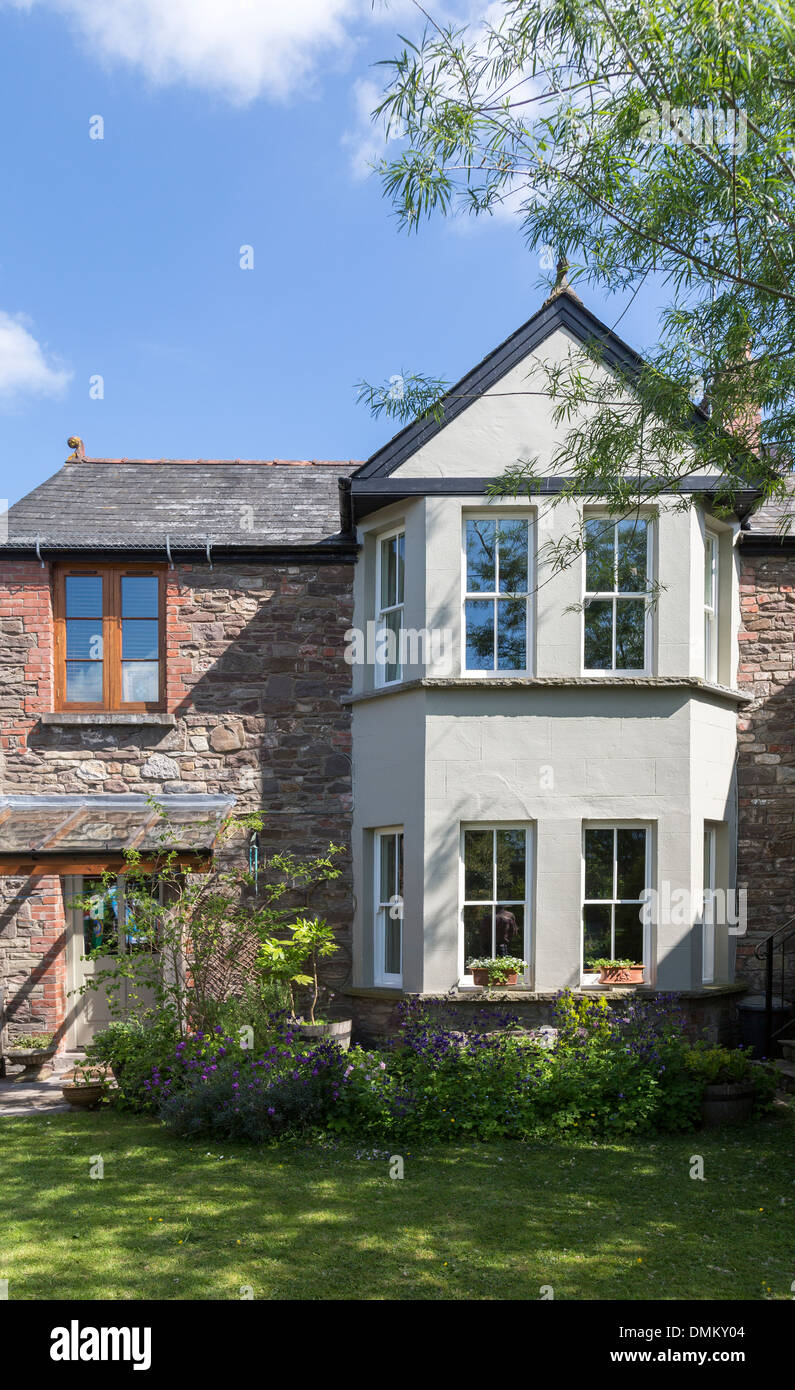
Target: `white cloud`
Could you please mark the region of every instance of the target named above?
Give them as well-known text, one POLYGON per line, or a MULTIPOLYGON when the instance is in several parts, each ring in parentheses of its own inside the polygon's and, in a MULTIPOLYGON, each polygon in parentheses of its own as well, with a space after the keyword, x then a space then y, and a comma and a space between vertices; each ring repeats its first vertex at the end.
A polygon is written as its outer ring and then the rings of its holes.
POLYGON ((29 330, 29 320, 22 314, 12 315, 0 309, 0 401, 7 405, 22 395, 56 398, 62 396, 74 374, 49 355, 29 330))
POLYGON ((163 86, 180 83, 216 92, 235 103, 246 103, 262 95, 284 100, 310 79, 320 58, 331 50, 344 51, 350 44, 350 22, 372 16, 370 0, 0 0, 23 9, 40 3, 65 15, 78 29, 92 50, 105 59, 121 60, 142 70, 154 82, 163 86))
POLYGON ((351 173, 358 179, 364 179, 372 173, 374 164, 384 155, 386 144, 385 131, 372 121, 371 114, 381 100, 383 93, 376 83, 367 79, 358 79, 353 85, 354 127, 343 135, 342 143, 349 151, 351 173))

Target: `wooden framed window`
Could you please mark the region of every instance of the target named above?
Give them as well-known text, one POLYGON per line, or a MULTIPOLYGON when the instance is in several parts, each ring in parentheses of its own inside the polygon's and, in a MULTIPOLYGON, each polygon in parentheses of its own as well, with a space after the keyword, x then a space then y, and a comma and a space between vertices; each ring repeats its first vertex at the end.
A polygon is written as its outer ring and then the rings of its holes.
POLYGON ((162 709, 165 695, 165 586, 163 569, 142 564, 116 565, 88 564, 59 567, 56 573, 54 598, 56 677, 56 703, 59 710, 145 711, 162 709))

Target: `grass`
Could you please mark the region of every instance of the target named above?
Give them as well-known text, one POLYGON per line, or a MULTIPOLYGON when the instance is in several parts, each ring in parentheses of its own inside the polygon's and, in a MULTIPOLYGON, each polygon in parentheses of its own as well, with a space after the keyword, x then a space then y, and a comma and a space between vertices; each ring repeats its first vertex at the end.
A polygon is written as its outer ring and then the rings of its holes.
POLYGON ((576 1141, 446 1147, 404 1154, 404 1180, 390 1179, 388 1158, 345 1148, 248 1148, 176 1141, 154 1121, 104 1111, 0 1120, 0 1278, 8 1277, 10 1299, 237 1299, 248 1285, 257 1299, 478 1300, 539 1299, 541 1286, 552 1285, 555 1299, 790 1300, 795 1271, 791 1242, 794 1195, 791 1161, 795 1111, 780 1107, 772 1118, 739 1129, 610 1144, 576 1141), (690 1178, 691 1155, 703 1156, 705 1181, 690 1178), (99 1154, 105 1166, 102 1181, 88 1175, 99 1154))

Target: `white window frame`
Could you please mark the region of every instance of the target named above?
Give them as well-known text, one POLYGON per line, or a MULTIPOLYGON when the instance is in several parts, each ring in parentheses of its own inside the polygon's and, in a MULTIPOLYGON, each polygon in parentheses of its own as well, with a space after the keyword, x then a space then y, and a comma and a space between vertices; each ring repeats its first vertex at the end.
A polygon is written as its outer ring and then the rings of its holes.
MULTIPOLYGON (((535 822, 522 821, 510 822, 487 821, 462 823, 460 828, 459 851, 459 951, 458 975, 460 986, 474 988, 473 975, 466 970, 464 919, 464 908, 468 906, 491 906, 496 908, 497 903, 503 903, 507 906, 520 905, 524 908, 524 931, 523 949, 526 966, 525 975, 519 978, 519 983, 528 987, 531 976, 534 946, 533 925, 533 885, 535 833, 535 822), (519 829, 525 833, 525 898, 522 902, 495 897, 490 900, 466 900, 465 895, 465 835, 467 831, 498 831, 519 829)), ((493 838, 492 845, 492 893, 496 895, 496 856, 494 849, 496 842, 493 838)))
MULTIPOLYGON (((580 940, 580 962, 581 976, 592 973, 585 966, 584 935, 584 909, 586 905, 610 904, 612 908, 623 903, 633 904, 638 901, 639 921, 642 901, 633 899, 585 899, 586 852, 586 831, 604 829, 615 830, 628 829, 643 830, 646 835, 644 889, 647 904, 652 883, 653 823, 649 821, 619 820, 589 820, 583 822, 581 839, 580 940)), ((642 920, 642 940, 644 980, 647 984, 651 982, 651 924, 647 910, 642 920)), ((617 891, 617 845, 614 837, 613 868, 613 893, 617 891)), ((614 945, 615 935, 615 914, 614 909, 611 913, 611 949, 614 945)))
POLYGON ((715 983, 716 949, 715 893, 716 885, 717 842, 717 828, 705 822, 703 837, 704 852, 703 857, 702 947, 702 962, 701 975, 703 984, 711 984, 715 983))
MULTIPOLYGON (((378 651, 381 632, 385 630, 385 616, 392 613, 397 613, 401 616, 398 631, 398 642, 400 643, 404 627, 405 604, 406 538, 405 524, 401 523, 390 530, 376 534, 375 599, 374 609, 375 613, 376 651, 378 651), (401 602, 382 608, 381 604, 382 582, 382 548, 384 543, 401 535, 404 539, 403 594, 401 602)), ((386 663, 379 661, 376 656, 374 663, 374 676, 375 684, 379 689, 398 684, 403 681, 403 666, 399 649, 397 663, 398 674, 391 680, 386 679, 386 663)))
MULTIPOLYGON (((484 511, 467 511, 462 514, 461 545, 461 590, 462 594, 461 613, 461 673, 468 678, 485 679, 506 679, 532 675, 534 670, 534 632, 535 612, 534 595, 535 571, 535 514, 526 510, 507 511, 491 509, 484 511), (496 603, 500 598, 505 599, 507 595, 500 595, 498 589, 490 592, 482 591, 469 591, 467 587, 467 523, 484 520, 499 522, 515 520, 527 522, 527 589, 525 597, 526 621, 525 644, 525 667, 502 671, 496 667, 497 651, 497 624, 495 620, 493 656, 494 666, 487 670, 467 668, 467 643, 466 606, 469 599, 491 600, 496 603)), ((496 584, 499 585, 499 559, 497 554, 496 565, 496 584)))
POLYGON ((617 527, 620 522, 631 518, 615 518, 597 513, 585 512, 582 523, 603 521, 606 525, 612 523, 614 530, 614 587, 612 591, 591 591, 587 589, 587 550, 583 550, 582 569, 582 582, 583 604, 580 640, 580 654, 581 668, 583 676, 625 678, 632 679, 653 674, 653 634, 651 606, 649 602, 649 587, 652 581, 654 569, 655 517, 641 512, 636 519, 646 525, 646 588, 642 591, 618 591, 617 586, 617 568, 618 560, 617 527), (616 668, 616 602, 641 599, 645 601, 644 620, 644 662, 642 668, 616 668), (590 668, 585 665, 585 637, 586 611, 589 600, 611 600, 613 612, 611 662, 611 668, 590 668))
POLYGON ((718 684, 719 674, 719 636, 720 604, 719 538, 716 532, 705 527, 704 601, 704 679, 718 684), (711 603, 707 602, 706 591, 708 574, 711 581, 711 603), (709 558, 711 549, 712 556, 711 565, 709 558))
POLYGON ((385 968, 386 952, 386 913, 395 906, 393 893, 387 900, 381 897, 381 843, 384 838, 398 836, 402 838, 403 863, 405 873, 405 839, 403 826, 380 827, 373 832, 373 872, 374 924, 373 938, 374 948, 373 974, 374 984, 378 986, 400 988, 403 982, 404 940, 403 901, 399 904, 400 940, 401 969, 399 973, 387 973, 385 968))

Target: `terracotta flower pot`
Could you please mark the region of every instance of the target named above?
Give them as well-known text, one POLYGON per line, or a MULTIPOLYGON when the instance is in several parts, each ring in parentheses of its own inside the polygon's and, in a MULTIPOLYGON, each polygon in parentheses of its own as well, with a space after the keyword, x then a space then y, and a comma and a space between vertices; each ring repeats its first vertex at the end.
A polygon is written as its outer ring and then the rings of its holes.
POLYGON ((472 969, 472 976, 474 985, 480 987, 487 987, 489 983, 489 973, 487 968, 472 969))
POLYGON ((518 974, 515 972, 511 972, 501 979, 492 979, 491 983, 495 988, 499 988, 503 986, 513 986, 517 984, 518 980, 518 974))
POLYGON ((754 1082, 740 1082, 707 1084, 704 1089, 701 1108, 704 1126, 715 1126, 742 1123, 749 1119, 752 1111, 755 1093, 754 1082))
POLYGON ((600 970, 600 984, 635 984, 643 982, 644 967, 642 965, 610 970, 600 970))

